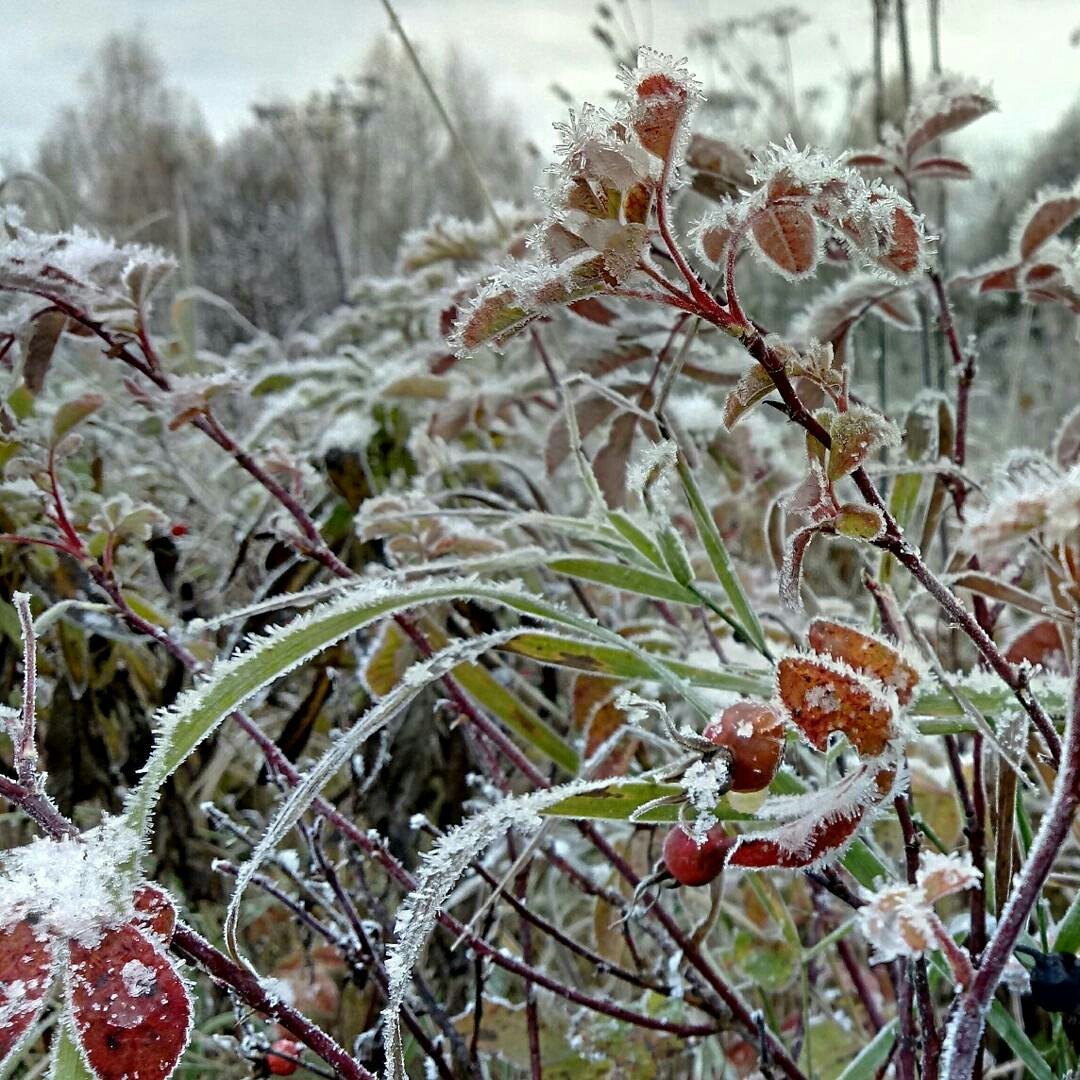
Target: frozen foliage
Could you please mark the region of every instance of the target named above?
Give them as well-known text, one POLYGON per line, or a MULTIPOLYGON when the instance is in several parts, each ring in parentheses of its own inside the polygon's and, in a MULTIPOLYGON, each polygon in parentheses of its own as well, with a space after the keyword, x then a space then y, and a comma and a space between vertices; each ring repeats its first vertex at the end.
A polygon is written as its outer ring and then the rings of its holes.
POLYGON ((22 920, 31 920, 41 935, 78 941, 92 948, 106 930, 117 926, 130 917, 130 866, 139 849, 139 838, 121 818, 105 818, 101 825, 80 837, 57 840, 42 838, 0 854, 0 929, 22 920))
POLYGON ((694 234, 702 257, 720 263, 723 255, 750 233, 756 249, 770 267, 792 281, 814 272, 823 254, 827 235, 842 241, 857 264, 898 284, 926 268, 929 248, 922 219, 902 197, 880 181, 867 181, 858 171, 811 148, 798 149, 790 137, 784 145, 771 145, 749 170, 758 188, 743 199, 728 198, 720 208, 709 213, 696 227, 694 234))
POLYGON ((792 322, 789 335, 793 341, 807 343, 813 340, 831 341, 847 333, 851 327, 867 314, 872 314, 905 331, 918 329, 918 311, 911 296, 889 281, 876 276, 855 275, 823 292, 792 322))
POLYGON ((388 998, 384 1016, 384 1043, 388 1080, 405 1080, 406 1075, 399 1015, 414 971, 424 951, 446 900, 469 863, 510 829, 528 836, 540 828, 542 812, 567 798, 606 788, 612 784, 611 780, 598 781, 579 781, 508 798, 474 814, 463 824, 449 831, 424 858, 417 887, 403 902, 397 913, 394 932, 395 941, 387 958, 388 998))
POLYGON ((1075 542, 1080 530, 1080 465, 1075 465, 1063 474, 1035 477, 1029 473, 1016 476, 1001 475, 986 504, 970 514, 967 525, 968 542, 979 549, 992 549, 1019 542, 1035 534, 1050 542, 1075 542))
POLYGON ((352 760, 362 745, 427 688, 462 665, 475 660, 488 651, 513 639, 517 631, 507 631, 455 643, 421 663, 413 664, 404 671, 397 686, 373 706, 314 763, 290 792, 248 860, 240 869, 225 921, 225 932, 228 939, 234 941, 244 890, 281 841, 286 837, 332 777, 352 760))
MULTIPOLYGON (((175 260, 156 249, 135 245, 120 245, 77 227, 70 232, 55 234, 35 233, 23 226, 19 209, 7 207, 0 210, 0 289, 12 293, 27 293, 56 300, 77 309, 93 312, 125 304, 131 306, 144 301, 153 287, 175 267, 175 260)), ((18 330, 32 311, 41 307, 41 302, 23 299, 0 308, 0 330, 18 330)))
POLYGON ((944 854, 923 852, 915 884, 890 884, 873 891, 864 890, 865 905, 858 910, 857 921, 861 932, 873 949, 873 963, 885 963, 900 957, 918 957, 935 946, 946 932, 934 912, 933 904, 946 896, 978 887, 982 874, 972 865, 970 854, 944 854))

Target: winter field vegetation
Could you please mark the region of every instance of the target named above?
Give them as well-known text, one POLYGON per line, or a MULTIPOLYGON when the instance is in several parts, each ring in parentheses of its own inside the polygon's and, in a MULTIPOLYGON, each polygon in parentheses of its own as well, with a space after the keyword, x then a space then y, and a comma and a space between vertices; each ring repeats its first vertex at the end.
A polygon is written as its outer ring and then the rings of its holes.
POLYGON ((747 4, 747 17, 699 26, 680 61, 637 41, 631 0, 594 11, 618 91, 597 106, 575 100, 551 145, 535 149, 468 60, 417 53, 394 12, 359 76, 303 101, 259 105, 249 126, 218 142, 138 38, 109 38, 30 162, 0 167, 0 909, 0 1076, 112 1080, 182 1077, 878 1078, 1065 1077, 1080 1062, 1080 382, 1080 112, 1010 165, 1008 181, 978 176, 963 141, 998 104, 985 72, 942 71, 934 0, 929 43, 909 40, 906 0, 871 0, 862 68, 834 86, 796 89, 802 12, 747 4))

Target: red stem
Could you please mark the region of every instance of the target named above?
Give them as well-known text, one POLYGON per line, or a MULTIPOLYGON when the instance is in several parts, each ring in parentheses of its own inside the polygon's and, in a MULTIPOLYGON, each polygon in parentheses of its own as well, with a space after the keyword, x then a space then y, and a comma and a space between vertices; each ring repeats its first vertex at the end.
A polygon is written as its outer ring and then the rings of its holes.
MULTIPOLYGON (((1004 970, 1062 846, 1068 837, 1080 802, 1080 660, 1074 660, 1069 707, 1066 720, 1064 754, 1055 782, 1052 798, 1022 870, 987 947, 970 988, 959 998, 950 1023, 946 1044, 952 1048, 944 1073, 946 1080, 964 1080, 971 1075, 979 1051, 986 1015, 1004 970)), ((1074 657, 1080 656, 1080 630, 1079 626, 1074 641, 1074 657)))

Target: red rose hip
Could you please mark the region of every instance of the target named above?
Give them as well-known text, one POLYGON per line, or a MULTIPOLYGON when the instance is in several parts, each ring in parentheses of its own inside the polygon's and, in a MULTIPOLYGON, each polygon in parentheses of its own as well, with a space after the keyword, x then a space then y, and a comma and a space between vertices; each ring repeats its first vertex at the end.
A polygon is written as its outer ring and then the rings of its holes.
POLYGON ((297 1071, 298 1064, 289 1058, 299 1058, 303 1048, 300 1043, 287 1039, 279 1039, 272 1044, 271 1049, 266 1058, 266 1063, 271 1075, 291 1075, 297 1071), (280 1054, 289 1055, 286 1057, 280 1056, 280 1054))
POLYGON ((736 792, 756 792, 768 786, 778 770, 784 752, 784 722, 772 707, 757 702, 745 701, 731 705, 710 721, 703 733, 704 737, 716 745, 726 749, 732 754, 732 774, 730 790, 736 792))
POLYGON ((675 825, 666 836, 663 847, 663 858, 669 872, 681 885, 692 886, 704 885, 714 880, 722 870, 728 853, 736 840, 727 834, 719 823, 708 832, 704 842, 700 846, 694 838, 682 825, 675 825))

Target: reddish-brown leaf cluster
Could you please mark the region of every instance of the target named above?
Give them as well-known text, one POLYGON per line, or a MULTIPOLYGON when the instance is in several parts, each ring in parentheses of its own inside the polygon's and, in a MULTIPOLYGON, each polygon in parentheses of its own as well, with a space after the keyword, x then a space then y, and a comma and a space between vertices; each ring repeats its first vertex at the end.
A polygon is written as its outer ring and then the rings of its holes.
POLYGON ((164 1080, 173 1073, 188 1042, 193 1011, 188 990, 165 950, 175 928, 176 912, 169 898, 155 886, 143 884, 132 897, 136 915, 117 926, 106 928, 94 944, 52 938, 27 918, 0 930, 0 1065, 9 1059, 42 1012, 58 967, 64 974, 70 1028, 88 1069, 99 1080, 126 1080, 131 1077, 164 1080))

